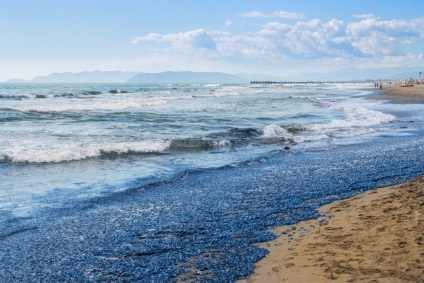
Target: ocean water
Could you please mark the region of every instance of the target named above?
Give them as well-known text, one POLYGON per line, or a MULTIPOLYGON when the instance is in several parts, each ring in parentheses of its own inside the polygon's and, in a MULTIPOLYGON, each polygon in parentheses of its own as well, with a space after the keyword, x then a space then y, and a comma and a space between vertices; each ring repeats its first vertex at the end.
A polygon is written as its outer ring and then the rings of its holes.
POLYGON ((55 280, 74 282, 101 281, 136 282, 199 281, 231 281, 251 274, 255 262, 267 252, 251 244, 275 237, 266 231, 271 227, 316 216, 316 206, 380 186, 402 182, 423 173, 423 106, 419 104, 397 104, 373 99, 372 85, 366 84, 271 85, 171 84, 0 84, 0 239, 4 244, 0 251, 1 267, 4 272, 0 279, 9 282, 43 282, 55 280), (22 269, 16 267, 16 258, 20 258, 22 269))
POLYGON ((10 209, 15 213, 25 213, 42 205, 32 198, 55 190, 74 191, 77 197, 89 197, 121 190, 154 180, 166 179, 187 169, 217 167, 252 159, 271 150, 296 145, 312 146, 316 142, 321 146, 330 146, 334 140, 370 134, 380 130, 382 126, 394 120, 394 116, 368 107, 372 103, 355 98, 364 92, 354 90, 348 85, 291 86, 207 85, 24 85, 2 85, 0 89, 0 176, 3 176, 0 194, 0 208, 10 209))

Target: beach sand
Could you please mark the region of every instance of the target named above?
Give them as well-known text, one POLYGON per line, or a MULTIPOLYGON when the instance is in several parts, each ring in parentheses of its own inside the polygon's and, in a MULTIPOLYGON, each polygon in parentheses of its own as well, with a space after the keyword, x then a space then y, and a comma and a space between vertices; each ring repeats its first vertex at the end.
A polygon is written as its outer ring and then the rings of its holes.
MULTIPOLYGON (((387 283, 408 282, 424 282, 424 177, 396 186, 372 190, 347 200, 338 201, 322 207, 320 211, 326 216, 320 218, 288 226, 279 227, 271 231, 281 236, 273 241, 258 245, 269 250, 270 254, 257 263, 255 272, 249 279, 239 281, 239 283, 254 282, 293 282, 297 283, 318 282, 383 282, 387 283)), ((377 99, 388 99, 396 103, 424 103, 424 85, 416 85, 412 87, 402 87, 391 84, 383 84, 383 90, 376 89, 377 99)))
POLYGON ((272 231, 281 236, 273 241, 259 245, 270 250, 270 254, 257 263, 257 268, 254 274, 247 280, 243 280, 239 282, 345 282, 424 282, 424 177, 399 185, 370 191, 347 200, 338 201, 325 206, 320 209, 326 216, 317 219, 299 223, 295 225, 280 227, 272 231))
POLYGON ((377 89, 379 95, 374 98, 381 99, 387 99, 392 101, 396 103, 424 103, 424 84, 416 85, 412 87, 402 87, 398 85, 392 84, 383 84, 382 90, 377 89))

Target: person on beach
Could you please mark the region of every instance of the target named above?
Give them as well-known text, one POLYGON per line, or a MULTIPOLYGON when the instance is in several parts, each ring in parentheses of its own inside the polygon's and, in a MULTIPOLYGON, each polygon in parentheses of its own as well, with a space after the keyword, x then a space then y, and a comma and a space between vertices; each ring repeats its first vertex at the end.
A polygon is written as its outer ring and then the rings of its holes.
POLYGON ((382 88, 382 84, 381 82, 379 87, 380 87, 381 90, 382 88))

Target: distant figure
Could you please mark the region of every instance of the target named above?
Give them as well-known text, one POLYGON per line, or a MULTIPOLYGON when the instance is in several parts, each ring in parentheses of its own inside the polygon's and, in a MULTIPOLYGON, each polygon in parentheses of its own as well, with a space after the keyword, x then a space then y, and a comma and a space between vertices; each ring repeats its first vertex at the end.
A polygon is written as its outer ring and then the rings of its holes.
POLYGON ((379 87, 380 87, 381 90, 382 88, 382 84, 381 82, 379 87))

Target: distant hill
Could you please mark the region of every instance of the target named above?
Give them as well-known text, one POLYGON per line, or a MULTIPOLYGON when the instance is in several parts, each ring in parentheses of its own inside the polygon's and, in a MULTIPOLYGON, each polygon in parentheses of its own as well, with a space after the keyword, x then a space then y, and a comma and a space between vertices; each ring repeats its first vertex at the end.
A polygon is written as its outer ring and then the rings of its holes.
POLYGON ((37 77, 29 82, 36 83, 121 83, 135 76, 137 72, 108 71, 93 71, 91 72, 85 72, 73 73, 69 72, 61 73, 54 73, 47 76, 41 76, 37 77))
POLYGON ((289 69, 285 75, 275 76, 264 74, 248 74, 244 73, 236 74, 230 74, 219 72, 189 72, 191 71, 179 72, 144 73, 134 72, 112 71, 99 71, 72 73, 71 72, 59 73, 53 73, 46 76, 40 76, 31 80, 11 79, 3 83, 248 83, 252 80, 297 81, 301 80, 320 81, 350 81, 381 80, 388 79, 393 80, 413 78, 418 80, 420 71, 424 73, 424 67, 396 67, 392 68, 369 68, 365 69, 355 68, 347 68, 336 71, 325 73, 312 73, 292 74, 289 69))
POLYGON ((234 75, 217 72, 177 72, 147 73, 132 72, 112 71, 94 71, 90 72, 84 72, 74 73, 70 72, 58 73, 53 73, 46 76, 40 76, 28 81, 16 79, 6 81, 5 83, 246 83, 250 80, 234 75))
POLYGON ((239 77, 238 76, 224 73, 216 72, 171 72, 154 73, 140 73, 125 82, 130 83, 246 83, 250 81, 239 77))

